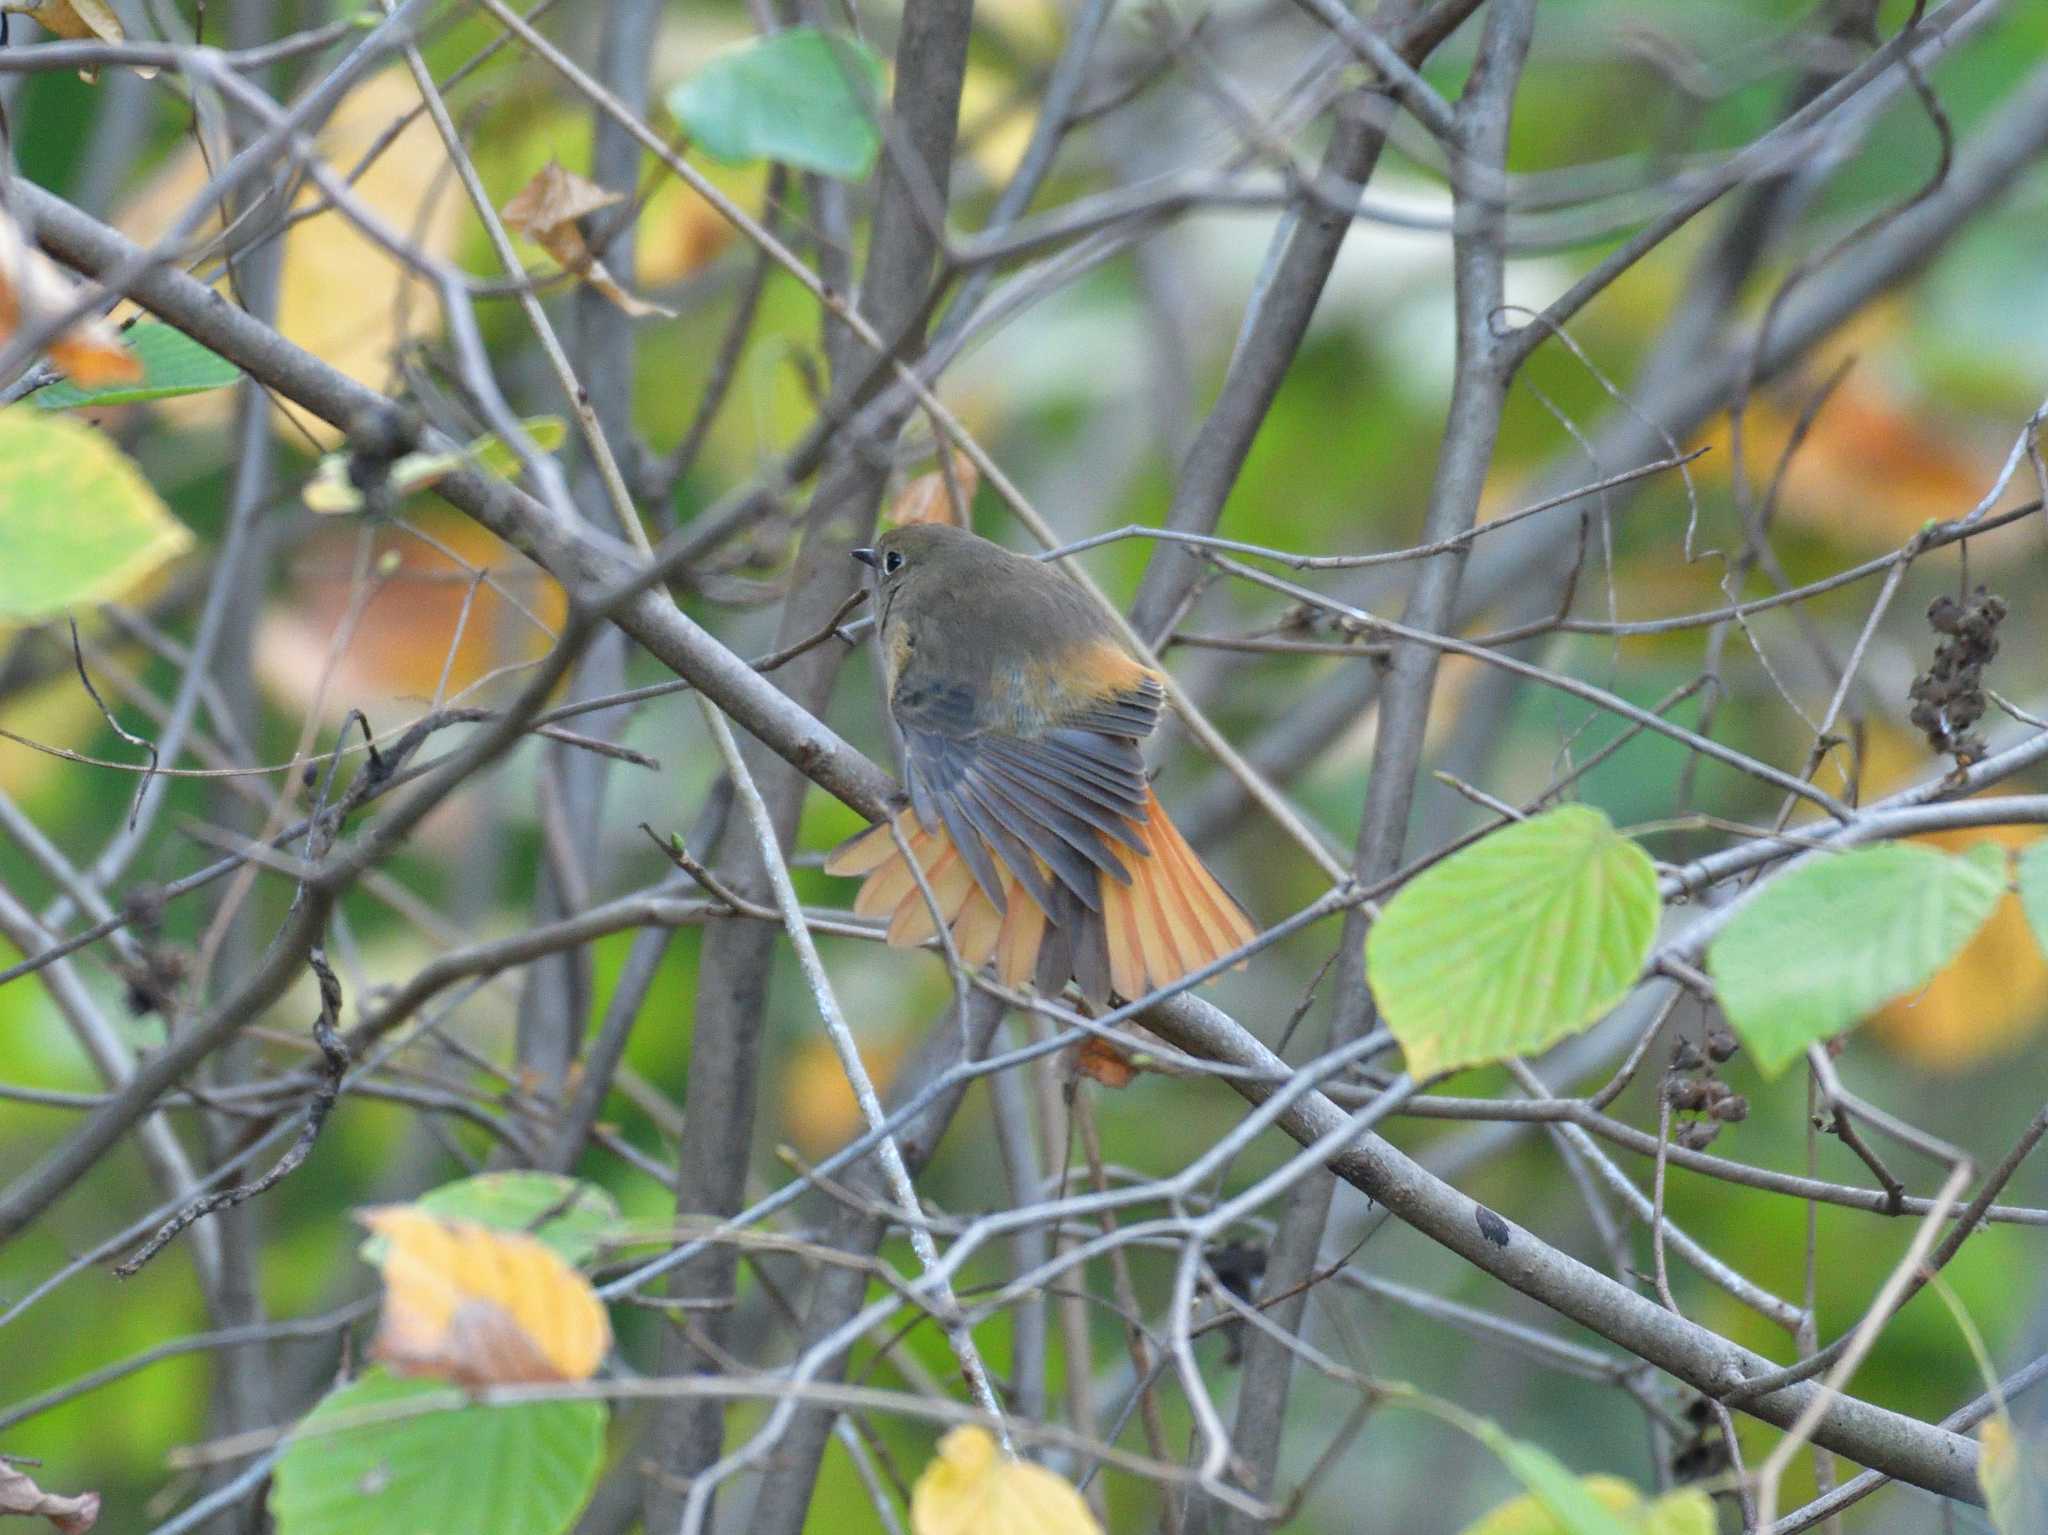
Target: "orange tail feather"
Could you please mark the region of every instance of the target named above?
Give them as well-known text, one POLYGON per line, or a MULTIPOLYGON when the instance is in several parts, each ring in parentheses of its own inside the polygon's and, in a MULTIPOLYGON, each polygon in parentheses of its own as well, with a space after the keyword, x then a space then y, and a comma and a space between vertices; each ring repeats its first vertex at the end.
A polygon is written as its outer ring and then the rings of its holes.
MULTIPOLYGON (((1183 900, 1183 909, 1205 936, 1199 965, 1207 964, 1251 940, 1257 931, 1234 899, 1229 896, 1181 836, 1155 798, 1148 795, 1148 838, 1156 860, 1166 862, 1183 900)), ((1181 945, 1184 958, 1188 952, 1187 944, 1181 945)))
MULTIPOLYGON (((879 822, 849 839, 826 856, 823 866, 826 872, 835 876, 860 877, 868 874, 897 855, 895 845, 887 822, 879 822)), ((915 818, 906 811, 896 817, 896 824, 909 836, 918 830, 915 818)))
POLYGON ((1105 927, 1107 952, 1110 964, 1110 984, 1116 993, 1128 997, 1143 995, 1145 971, 1139 934, 1143 919, 1137 912, 1133 886, 1126 886, 1113 879, 1103 878, 1099 884, 1102 906, 1101 918, 1105 927))
POLYGON ((1039 950, 1043 942, 1046 925, 1045 913, 1013 879, 1005 882, 1006 913, 999 938, 997 952, 998 974, 1004 985, 1015 988, 1029 983, 1035 971, 1039 950))
POLYGON ((977 968, 987 963, 996 951, 1005 918, 976 885, 970 891, 952 929, 956 948, 965 964, 977 968))
POLYGON ((932 892, 933 902, 927 902, 924 891, 914 885, 900 900, 894 912, 888 934, 888 944, 897 948, 914 946, 934 936, 933 904, 949 929, 957 918, 973 885, 972 873, 949 843, 942 854, 926 867, 926 880, 932 892))
MULTIPOLYGON (((1172 983, 1252 940, 1256 928, 1175 829, 1156 797, 1148 789, 1145 821, 1126 823, 1149 850, 1147 856, 1119 850, 1132 884, 1104 878, 1099 885, 1102 911, 1083 920, 1102 923, 1110 962, 1110 984, 1116 994, 1130 999, 1172 983)), ((896 818, 964 961, 977 966, 993 960, 1002 983, 1016 987, 1031 981, 1047 931, 1048 917, 1018 882, 1004 874, 1002 912, 981 889, 944 830, 926 831, 907 809, 896 818)), ((933 936, 933 913, 884 823, 842 844, 824 862, 828 873, 865 879, 853 905, 857 915, 889 918, 888 942, 899 947, 917 944, 933 936)))

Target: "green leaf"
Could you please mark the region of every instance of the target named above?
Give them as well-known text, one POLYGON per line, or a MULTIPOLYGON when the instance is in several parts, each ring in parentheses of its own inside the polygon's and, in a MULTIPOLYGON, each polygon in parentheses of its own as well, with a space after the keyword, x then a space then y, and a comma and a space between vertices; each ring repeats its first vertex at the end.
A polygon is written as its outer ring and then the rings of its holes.
MULTIPOLYGON (((523 469, 515 450, 495 433, 485 434, 456 450, 433 452, 420 451, 405 454, 390 464, 384 476, 393 496, 401 498, 429 488, 448 475, 468 465, 506 480, 516 477, 523 469)), ((301 492, 307 509, 326 515, 351 514, 362 511, 366 499, 352 477, 352 454, 346 450, 324 454, 301 492)), ((539 453, 550 454, 559 449, 567 437, 567 422, 553 414, 521 418, 520 426, 539 453)))
POLYGON ((140 471, 104 434, 75 419, 15 407, 0 413, 0 548, 0 623, 38 623, 70 609, 122 597, 144 578, 192 546, 192 532, 174 518, 140 471))
MULTIPOLYGON (((493 432, 472 440, 464 450, 480 469, 501 478, 512 479, 522 472, 520 460, 511 446, 493 432)), ((560 449, 567 438, 567 422, 559 416, 539 415, 520 419, 519 426, 540 453, 551 454, 560 449)))
POLYGON ((1769 882, 1738 910, 1709 948, 1706 962, 1731 1025, 1767 1076, 1776 1074, 1814 1044, 1856 1023, 1885 1002, 1926 985, 1962 950, 1988 919, 2006 888, 2005 849, 1987 841, 1955 857, 1924 846, 1898 843, 1811 858, 1769 882))
POLYGON ((1374 998, 1416 1076, 1533 1053, 1595 1021, 1628 994, 1650 949, 1660 908, 1654 867, 1646 854, 1593 808, 1569 805, 1508 826, 1417 876, 1395 895, 1371 929, 1366 942, 1367 971, 1374 998))
MULTIPOLYGON (((553 1249, 571 1266, 579 1267, 589 1262, 607 1242, 620 1236, 624 1216, 608 1191, 570 1177, 533 1171, 510 1171, 483 1174, 442 1185, 421 1196, 416 1203, 421 1209, 443 1219, 468 1221, 495 1228, 529 1234, 553 1249)), ((365 1261, 375 1264, 382 1239, 371 1237, 360 1246, 365 1261)))
POLYGON ((766 159, 845 180, 863 180, 872 169, 882 144, 876 114, 886 76, 883 61, 870 47, 849 35, 799 25, 715 55, 695 76, 669 91, 666 105, 693 141, 714 157, 732 163, 766 159))
POLYGON ((2048 1440, 2020 1433, 2007 1415, 2001 1413, 1982 1424, 1978 1478, 1985 1494, 1987 1512, 1996 1535, 2031 1535, 2048 1528, 2048 1440))
POLYGON ((460 1396, 443 1383, 402 1379, 375 1369, 329 1393, 303 1420, 276 1466, 269 1505, 280 1535, 357 1535, 366 1530, 430 1532, 434 1535, 558 1535, 572 1526, 595 1485, 602 1464, 606 1411, 599 1401, 565 1401, 496 1406, 467 1403, 433 1411, 423 1405, 430 1399, 457 1404, 460 1396))
POLYGON ((2020 854, 2017 867, 2018 887, 2024 913, 2038 944, 2048 954, 2048 837, 2033 843, 2020 854))
POLYGON ((239 368, 173 327, 145 320, 125 331, 123 341, 144 367, 142 381, 88 390, 63 381, 37 392, 32 398, 40 408, 50 410, 134 403, 209 391, 235 384, 242 376, 239 368))

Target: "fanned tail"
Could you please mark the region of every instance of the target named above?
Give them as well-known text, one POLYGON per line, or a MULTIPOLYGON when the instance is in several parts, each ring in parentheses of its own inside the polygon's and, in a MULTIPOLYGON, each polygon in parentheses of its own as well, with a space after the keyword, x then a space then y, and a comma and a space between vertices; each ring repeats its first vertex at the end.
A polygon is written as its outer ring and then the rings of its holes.
MULTIPOLYGON (((1099 913, 1062 891, 1054 912, 1044 911, 1024 884, 997 858, 1002 898, 1000 908, 980 885, 945 829, 925 830, 908 809, 895 818, 964 962, 977 967, 992 960, 1004 985, 1035 984, 1041 992, 1054 992, 1074 977, 1089 1000, 1101 1006, 1113 994, 1130 1000, 1179 980, 1249 942, 1257 932, 1251 921, 1183 839, 1148 786, 1143 818, 1123 823, 1146 856, 1122 856, 1131 884, 1098 875, 1099 913)), ((858 915, 888 918, 888 943, 902 948, 923 943, 935 934, 932 908, 883 822, 841 845, 824 862, 827 873, 865 879, 853 907, 858 915)), ((1061 890, 1041 861, 1036 864, 1040 879, 1061 890)))

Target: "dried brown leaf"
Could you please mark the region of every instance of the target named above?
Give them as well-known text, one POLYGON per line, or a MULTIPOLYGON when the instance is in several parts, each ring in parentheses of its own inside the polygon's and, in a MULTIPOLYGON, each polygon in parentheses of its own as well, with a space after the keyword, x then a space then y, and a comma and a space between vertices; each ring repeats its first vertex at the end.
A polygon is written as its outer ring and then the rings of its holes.
POLYGON ((637 297, 621 286, 600 261, 592 258, 581 274, 590 285, 605 298, 630 316, 636 318, 654 317, 676 318, 676 310, 637 297))
MULTIPOLYGON (((99 41, 116 44, 125 41, 124 29, 111 8, 101 0, 0 0, 0 11, 28 15, 53 35, 70 40, 99 41)), ((97 79, 97 69, 88 68, 80 71, 81 78, 91 82, 97 79)), ((157 71, 149 66, 137 66, 136 72, 145 78, 152 78, 157 71)))
POLYGON ((501 213, 508 227, 523 237, 542 242, 547 234, 563 224, 622 201, 621 195, 603 188, 571 172, 553 159, 502 207, 501 213))
POLYGON ((635 319, 650 316, 674 317, 674 311, 638 298, 625 289, 590 250, 576 221, 588 214, 619 203, 622 197, 570 172, 552 159, 500 210, 508 228, 542 247, 569 272, 582 279, 614 305, 635 319))
POLYGON ((100 1498, 96 1492, 67 1497, 44 1493, 29 1476, 4 1461, 0 1461, 0 1516, 40 1517, 48 1520, 61 1535, 83 1535, 95 1526, 100 1510, 100 1498))

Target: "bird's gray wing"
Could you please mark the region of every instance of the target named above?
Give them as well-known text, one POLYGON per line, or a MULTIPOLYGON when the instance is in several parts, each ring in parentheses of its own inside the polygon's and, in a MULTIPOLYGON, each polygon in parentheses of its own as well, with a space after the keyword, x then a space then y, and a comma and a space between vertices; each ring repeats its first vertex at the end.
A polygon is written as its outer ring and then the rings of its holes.
POLYGON ((989 730, 971 689, 905 675, 890 702, 905 741, 907 775, 914 809, 926 828, 945 827, 984 892, 999 909, 1004 907, 1000 863, 1050 916, 1068 904, 1055 896, 1055 886, 1090 911, 1100 911, 1099 879, 1103 874, 1130 883, 1119 849, 1144 855, 1145 845, 1126 823, 1146 820, 1146 779, 1138 741, 1156 722, 1160 699, 1156 681, 1089 707, 1038 733, 1022 736, 989 730))

